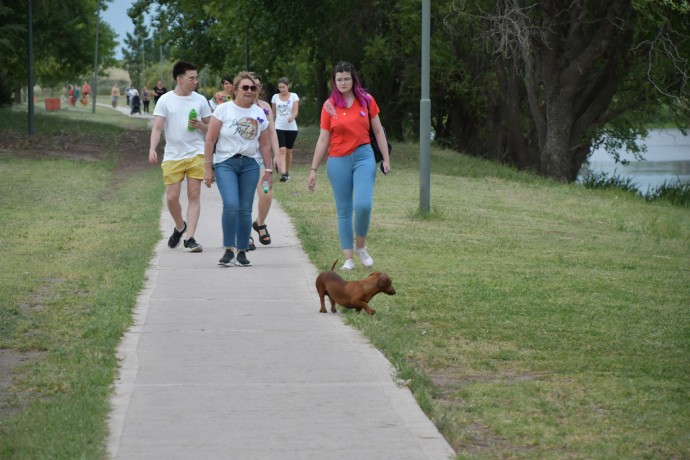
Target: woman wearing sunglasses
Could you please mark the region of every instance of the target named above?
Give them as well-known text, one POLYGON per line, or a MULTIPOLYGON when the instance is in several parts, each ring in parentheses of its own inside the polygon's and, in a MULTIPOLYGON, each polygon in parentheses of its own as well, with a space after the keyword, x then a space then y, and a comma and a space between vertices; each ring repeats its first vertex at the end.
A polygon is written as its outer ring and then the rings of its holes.
POLYGON ((242 72, 235 77, 233 82, 234 92, 233 100, 218 106, 212 115, 205 142, 205 162, 204 183, 210 188, 215 176, 223 204, 222 218, 223 242, 225 252, 219 262, 222 266, 251 266, 245 252, 249 249, 249 239, 252 228, 252 208, 254 195, 260 172, 257 156, 260 156, 267 167, 263 178, 272 189, 271 149, 268 129, 269 125, 268 118, 260 107, 255 104, 257 87, 251 75, 247 72, 242 72))
POLYGON ((310 192, 315 189, 317 169, 328 149, 326 169, 336 204, 339 239, 345 260, 341 270, 354 270, 353 249, 353 238, 357 241, 355 251, 364 267, 371 267, 374 262, 368 253, 366 243, 373 203, 373 192, 377 169, 369 134, 370 125, 383 155, 382 170, 386 175, 391 169, 386 139, 379 117, 379 108, 374 99, 362 86, 357 73, 353 65, 345 62, 339 62, 335 67, 331 77, 332 93, 322 107, 320 126, 320 134, 315 148, 307 185, 310 192))

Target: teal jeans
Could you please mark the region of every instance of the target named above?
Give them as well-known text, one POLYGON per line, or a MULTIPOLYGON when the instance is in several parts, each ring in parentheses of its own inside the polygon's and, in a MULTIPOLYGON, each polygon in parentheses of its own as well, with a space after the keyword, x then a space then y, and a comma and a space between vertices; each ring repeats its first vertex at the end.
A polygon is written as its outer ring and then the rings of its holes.
POLYGON ((326 168, 328 177, 331 184, 337 211, 337 224, 340 243, 343 250, 353 248, 354 235, 366 237, 368 233, 373 203, 373 194, 376 175, 376 165, 372 148, 370 144, 362 144, 352 154, 340 157, 328 157, 326 168))

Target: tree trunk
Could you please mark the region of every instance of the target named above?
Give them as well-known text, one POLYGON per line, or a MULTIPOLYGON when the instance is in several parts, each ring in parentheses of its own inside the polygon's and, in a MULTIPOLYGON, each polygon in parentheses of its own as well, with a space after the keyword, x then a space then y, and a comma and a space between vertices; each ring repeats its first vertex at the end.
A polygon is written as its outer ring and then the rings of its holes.
POLYGON ((500 90, 498 114, 501 122, 494 122, 498 127, 493 155, 522 169, 534 169, 542 175, 564 182, 574 181, 589 152, 591 130, 602 126, 606 119, 604 115, 627 69, 629 50, 627 44, 631 40, 630 23, 630 0, 612 0, 608 3, 541 0, 538 4, 527 7, 519 0, 498 4, 497 15, 521 32, 515 35, 506 59, 500 56, 497 62, 497 78, 500 90), (511 63, 521 63, 520 67, 511 63))
POLYGON ((321 59, 315 59, 315 74, 317 94, 316 93, 319 110, 317 112, 317 123, 319 123, 319 119, 321 111, 321 108, 325 102, 328 97, 328 81, 326 77, 327 74, 324 61, 321 59))
POLYGON ((13 93, 14 103, 16 104, 20 104, 22 103, 21 96, 22 90, 22 86, 20 85, 16 85, 13 89, 13 93))
POLYGON ((571 113, 567 103, 562 103, 550 108, 545 125, 545 138, 541 150, 539 170, 542 175, 564 182, 570 182, 570 167, 568 159, 570 158, 572 124, 571 113))

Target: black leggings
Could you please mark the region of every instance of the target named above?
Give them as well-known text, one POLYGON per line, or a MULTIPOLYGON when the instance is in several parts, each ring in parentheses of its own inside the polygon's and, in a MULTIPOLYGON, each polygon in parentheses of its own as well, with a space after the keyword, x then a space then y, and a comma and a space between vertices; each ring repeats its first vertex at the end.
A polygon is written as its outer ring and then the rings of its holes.
POLYGON ((284 147, 291 150, 294 146, 295 141, 297 137, 298 131, 296 130, 283 130, 277 129, 276 131, 279 143, 279 147, 284 147))

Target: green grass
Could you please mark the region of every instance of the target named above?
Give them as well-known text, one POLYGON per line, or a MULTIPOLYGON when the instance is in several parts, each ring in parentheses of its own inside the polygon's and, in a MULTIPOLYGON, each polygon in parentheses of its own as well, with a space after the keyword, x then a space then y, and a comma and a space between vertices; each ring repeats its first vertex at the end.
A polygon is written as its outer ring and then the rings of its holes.
MULTIPOLYGON (((375 317, 341 313, 390 359, 421 405, 458 452, 458 458, 616 459, 690 457, 690 320, 690 215, 684 207, 652 202, 619 190, 590 190, 578 185, 565 185, 449 151, 432 149, 431 213, 419 212, 418 145, 395 143, 391 176, 378 178, 368 245, 376 266, 392 276, 398 295, 374 297, 375 317)), ((12 411, 4 410, 0 419, 0 459, 104 458, 108 398, 116 370, 115 349, 127 325, 155 242, 160 238, 158 223, 163 189, 157 167, 121 174, 115 150, 92 162, 57 159, 22 159, 0 152, 0 226, 6 239, 0 281, 0 348, 39 352, 38 358, 21 367, 13 388, 12 411)), ((307 192, 305 184, 317 129, 303 126, 299 134, 292 182, 276 184, 275 197, 291 216, 304 247, 317 269, 328 269, 336 258, 343 259, 337 239, 333 199, 323 166, 314 193, 307 192)), ((61 141, 76 130, 115 146, 123 136, 123 118, 110 111, 92 113, 69 109, 66 118, 49 113, 39 119, 39 132, 61 141), (90 123, 94 118, 119 127, 90 123)), ((349 278, 362 278, 367 271, 359 267, 349 278)))
MULTIPOLYGON (((0 280, 0 349, 30 353, 37 358, 16 369, 12 396, 0 413, 0 459, 44 459, 104 458, 109 394, 117 369, 115 351, 123 333, 131 322, 131 311, 144 281, 144 272, 160 235, 158 224, 163 189, 157 167, 123 174, 118 169, 117 152, 108 150, 108 145, 116 146, 124 128, 57 117, 50 114, 38 117, 38 132, 57 134, 49 138, 64 139, 65 124, 88 137, 99 136, 104 149, 101 161, 78 161, 66 159, 18 159, 11 154, 0 154, 0 230, 6 236, 0 280)), ((3 111, 3 119, 13 118, 3 111)))
MULTIPOLYGON (((107 104, 108 108, 97 104, 95 115, 92 111, 91 103, 85 107, 78 104, 73 107, 62 104, 60 111, 47 111, 43 100, 38 100, 35 105, 36 127, 37 135, 53 134, 65 131, 72 131, 77 130, 97 134, 104 134, 122 132, 126 129, 141 129, 146 126, 147 122, 141 119, 126 117, 110 107, 110 97, 98 96, 98 104, 107 104)), ((15 108, 14 110, 6 108, 2 109, 2 113, 16 115, 3 118, 3 130, 14 130, 24 133, 28 133, 28 122, 26 116, 26 108, 15 108)), ((124 95, 120 100, 119 106, 125 106, 124 95)))
MULTIPOLYGON (((368 245, 377 269, 390 273, 399 295, 374 298, 375 317, 345 313, 348 322, 360 329, 393 362, 402 381, 408 381, 419 402, 458 451, 458 458, 684 458, 690 456, 690 318, 690 215, 685 208, 649 202, 619 190, 588 190, 578 185, 563 185, 449 151, 432 150, 431 213, 420 213, 417 145, 394 145, 394 171, 389 177, 378 176, 368 245)), ((276 197, 291 216, 310 258, 320 270, 328 269, 336 257, 342 259, 337 238, 333 200, 324 167, 320 169, 315 193, 306 191, 307 165, 291 171, 293 182, 275 187, 276 197)), ((316 132, 301 130, 298 146, 312 152, 316 132)), ((360 268, 349 278, 362 278, 366 272, 360 268)))

